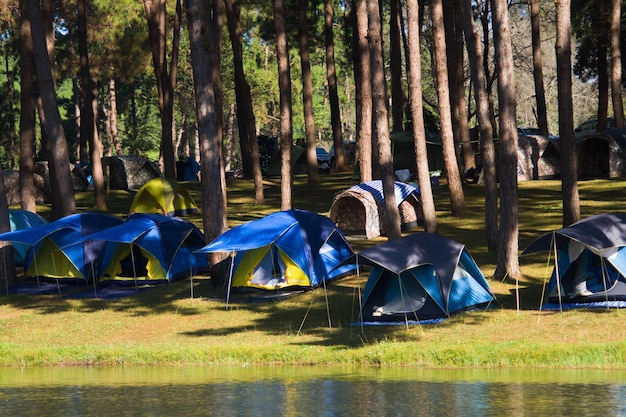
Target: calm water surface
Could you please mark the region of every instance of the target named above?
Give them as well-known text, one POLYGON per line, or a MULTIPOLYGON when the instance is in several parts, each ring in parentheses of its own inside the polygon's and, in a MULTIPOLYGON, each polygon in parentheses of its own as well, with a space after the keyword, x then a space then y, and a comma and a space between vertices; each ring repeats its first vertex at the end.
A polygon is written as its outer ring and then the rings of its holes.
POLYGON ((505 416, 626 416, 626 371, 488 370, 359 369, 223 367, 132 368, 50 368, 0 369, 0 416, 273 416, 505 416))

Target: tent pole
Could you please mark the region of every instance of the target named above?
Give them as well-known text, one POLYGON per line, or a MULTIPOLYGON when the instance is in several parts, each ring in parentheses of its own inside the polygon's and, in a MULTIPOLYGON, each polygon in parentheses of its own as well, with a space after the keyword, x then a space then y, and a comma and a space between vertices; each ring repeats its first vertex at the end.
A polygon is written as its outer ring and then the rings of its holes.
POLYGON ((131 263, 132 261, 133 270, 133 274, 135 286, 136 293, 138 292, 137 279, 136 267, 135 263, 134 254, 134 245, 132 242, 130 245, 131 263))
MULTIPOLYGON (((360 319, 361 334, 364 334, 363 313, 363 310, 361 290, 360 286, 357 286, 358 294, 359 309, 360 319)), ((360 265, 358 259, 358 252, 355 256, 356 263, 357 267, 357 278, 360 278, 360 265)))
POLYGON ((326 306, 328 322, 329 324, 329 329, 332 329, 332 325, 330 313, 329 304, 328 298, 327 291, 326 279, 324 277, 322 280, 324 287, 324 293, 326 306))
POLYGON ((563 311, 562 306, 562 298, 561 289, 560 274, 558 261, 557 254, 557 250, 555 234, 553 231, 553 239, 552 237, 553 245, 554 256, 555 268, 555 274, 556 278, 557 290, 559 302, 559 310, 562 314, 563 311))
POLYGON ((232 281, 232 276, 234 268, 234 266, 235 252, 231 252, 230 256, 231 258, 231 262, 229 274, 228 285, 226 299, 226 309, 228 309, 229 308, 230 292, 232 281))
POLYGON ((399 288, 400 290, 400 294, 402 299, 403 309, 405 310, 404 315, 405 326, 407 331, 409 330, 408 315, 406 311, 407 309, 405 303, 403 287, 402 283, 401 276, 400 274, 397 274, 399 288))

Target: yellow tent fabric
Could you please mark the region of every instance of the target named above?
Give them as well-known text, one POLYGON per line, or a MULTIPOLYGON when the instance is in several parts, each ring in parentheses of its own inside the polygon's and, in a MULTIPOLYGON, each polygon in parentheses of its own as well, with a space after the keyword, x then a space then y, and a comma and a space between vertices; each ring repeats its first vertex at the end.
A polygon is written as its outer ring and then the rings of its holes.
POLYGON ((123 271, 121 262, 127 258, 131 259, 131 252, 132 244, 120 244, 116 251, 114 256, 102 275, 101 280, 123 280, 132 281, 137 279, 146 278, 153 280, 160 279, 167 280, 167 273, 163 268, 159 260, 151 254, 140 247, 136 246, 139 250, 143 259, 138 259, 139 255, 134 255, 134 260, 136 265, 140 265, 147 261, 145 267, 136 267, 133 275, 130 275, 130 271, 123 271))
POLYGON ((77 278, 86 279, 79 270, 68 258, 62 250, 49 238, 45 238, 42 242, 40 247, 37 251, 35 257, 26 272, 27 276, 44 276, 52 278, 77 278))
POLYGON ((173 216, 180 216, 198 212, 198 207, 194 200, 186 189, 180 184, 174 180, 166 178, 154 178, 142 186, 137 193, 134 198, 128 215, 135 213, 158 213, 173 216))
POLYGON ((269 290, 276 290, 286 287, 297 286, 310 287, 311 283, 307 274, 280 249, 276 248, 278 259, 274 259, 275 254, 271 252, 271 246, 266 246, 247 251, 243 256, 233 276, 232 287, 251 287, 269 290), (274 267, 277 263, 278 267, 274 267))

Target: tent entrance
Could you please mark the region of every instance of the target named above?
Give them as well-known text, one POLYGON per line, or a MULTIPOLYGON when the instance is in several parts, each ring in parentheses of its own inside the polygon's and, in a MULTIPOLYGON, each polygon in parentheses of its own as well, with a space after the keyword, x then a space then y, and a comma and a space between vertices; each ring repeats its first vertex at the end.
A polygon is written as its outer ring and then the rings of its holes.
POLYGON ((270 290, 278 290, 287 287, 310 287, 311 284, 308 276, 286 253, 274 245, 270 245, 242 253, 234 274, 233 273, 232 287, 249 287, 270 290))

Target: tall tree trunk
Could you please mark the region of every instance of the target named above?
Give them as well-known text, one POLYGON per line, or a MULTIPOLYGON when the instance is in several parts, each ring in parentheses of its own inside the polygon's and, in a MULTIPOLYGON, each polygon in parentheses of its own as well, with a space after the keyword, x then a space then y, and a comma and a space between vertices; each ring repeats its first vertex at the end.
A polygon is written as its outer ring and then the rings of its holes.
POLYGON ((336 71, 335 66, 333 23, 333 0, 325 0, 325 21, 324 28, 326 61, 326 68, 329 98, 331 114, 331 124, 333 135, 335 166, 338 171, 344 171, 346 163, 343 142, 343 135, 339 102, 336 71))
MULTIPOLYGON (((166 14, 166 0, 144 0, 144 6, 146 13, 154 68, 159 99, 159 105, 161 120, 161 152, 163 159, 165 177, 173 179, 176 179, 175 156, 174 154, 172 130, 173 122, 173 88, 172 79, 168 73, 167 63, 166 14)), ((174 61, 175 53, 178 45, 174 44, 172 61, 174 61)), ((176 27, 173 32, 176 33, 176 27)))
MULTIPOLYGON (((16 281, 17 277, 14 264, 13 249, 12 245, 8 242, 0 241, 0 284, 4 289, 16 281)), ((4 171, 0 163, 0 233, 9 232, 11 231, 9 212, 9 210, 4 183, 4 171)))
POLYGON ((559 126, 559 132, 561 147, 561 167, 563 206, 563 226, 566 227, 580 219, 579 196, 577 182, 577 164, 575 146, 573 119, 572 87, 571 70, 571 21, 570 0, 560 0, 556 6, 556 43, 557 73, 559 126))
POLYGON ((597 48, 598 52, 597 63, 598 106, 598 113, 597 117, 598 121, 597 127, 597 131, 604 131, 608 126, 607 120, 608 114, 609 92, 609 86, 608 63, 607 55, 609 43, 609 25, 607 0, 596 0, 598 14, 596 17, 598 31, 597 34, 597 48))
POLYGON ((482 165, 482 174, 485 186, 485 227, 488 249, 493 250, 498 247, 498 220, 497 216, 498 204, 495 152, 493 137, 493 127, 491 122, 490 107, 487 86, 487 79, 482 61, 483 60, 482 37, 475 25, 471 0, 462 0, 463 25, 472 78, 475 87, 474 92, 479 133, 480 137, 481 160, 478 165, 482 165))
POLYGON ((215 48, 215 42, 210 42, 215 33, 210 10, 210 4, 202 0, 187 0, 187 19, 190 39, 190 43, 197 122, 201 154, 200 158, 202 181, 202 208, 205 239, 209 242, 213 240, 226 230, 226 204, 222 187, 222 162, 220 151, 216 105, 213 75, 215 68, 219 68, 218 63, 213 60, 219 55, 219 51, 211 51, 207 48, 215 48))
POLYGON ((86 18, 86 7, 85 0, 77 0, 78 22, 78 36, 80 63, 81 109, 80 135, 89 145, 91 166, 94 187, 95 207, 99 210, 107 210, 106 193, 102 168, 102 157, 99 138, 95 116, 94 105, 96 101, 95 84, 90 75, 86 18))
POLYGON ((540 28, 540 0, 530 0, 531 24, 532 43, 533 55, 533 72, 537 111, 537 118, 539 133, 543 136, 547 137, 549 133, 547 114, 547 110, 543 77, 543 71, 540 28))
POLYGON ((117 101, 116 86, 115 79, 111 78, 109 81, 108 96, 109 112, 109 116, 108 118, 110 126, 111 139, 112 145, 115 150, 116 156, 122 156, 123 152, 121 144, 119 137, 117 121, 117 101))
POLYGON ((456 157, 455 146, 452 128, 451 109, 450 102, 446 50, 446 45, 444 29, 443 16, 442 0, 433 0, 431 8, 433 27, 433 36, 434 40, 437 87, 439 106, 439 113, 443 155, 450 196, 452 214, 455 216, 460 216, 464 215, 466 210, 464 194, 456 157))
POLYGON ((519 244, 517 172, 517 156, 518 142, 516 114, 515 85, 513 60, 507 4, 507 0, 492 0, 492 6, 494 30, 495 51, 498 80, 498 94, 500 114, 499 157, 500 201, 500 240, 498 248, 498 259, 494 278, 500 280, 507 276, 518 279, 521 275, 518 258, 518 248, 519 244))
POLYGON ((453 67, 455 82, 450 87, 454 89, 451 98, 453 105, 453 123, 457 126, 456 131, 459 137, 460 145, 463 155, 462 161, 466 169, 476 167, 475 153, 471 143, 468 119, 468 115, 465 82, 464 51, 463 22, 461 0, 454 0, 454 36, 455 54, 453 58, 455 63, 453 67))
POLYGON ((404 94, 402 83, 402 49, 400 32, 401 6, 400 0, 390 0, 390 33, 389 37, 390 49, 390 56, 391 86, 392 132, 400 131, 404 130, 404 109, 405 105, 404 94))
POLYGON ((237 104, 237 116, 243 171, 245 176, 250 176, 254 179, 255 195, 255 204, 265 203, 262 173, 260 163, 259 148, 256 133, 256 125, 249 85, 246 78, 243 67, 242 40, 242 31, 239 6, 231 0, 225 0, 225 7, 233 55, 235 83, 235 92, 237 104))
POLYGON ((372 101, 371 72, 370 53, 368 39, 368 23, 367 0, 357 0, 356 7, 356 21, 357 43, 359 70, 355 76, 358 85, 357 92, 360 92, 360 96, 357 100, 357 143, 359 158, 359 165, 361 182, 367 182, 372 180, 372 120, 373 116, 372 101))
POLYGON ((419 9, 417 0, 407 0, 407 43, 409 67, 407 71, 408 77, 410 106, 416 157, 416 170, 424 221, 425 232, 436 233, 437 229, 436 213, 430 178, 423 113, 422 90, 420 40, 419 9))
POLYGON ((611 83, 612 101, 616 128, 624 128, 624 110, 622 94, 622 65, 620 39, 621 0, 612 0, 610 32, 611 46, 611 83))
POLYGON ((287 40, 285 4, 283 0, 273 0, 276 37, 276 50, 278 65, 278 73, 280 97, 280 138, 281 160, 281 210, 289 210, 292 206, 292 171, 291 160, 293 143, 292 122, 292 104, 291 81, 289 58, 289 52, 287 40))
POLYGON ((306 146, 306 151, 308 171, 308 183, 318 183, 320 180, 319 170, 317 162, 315 125, 313 105, 313 90, 309 51, 309 43, 307 13, 308 0, 299 0, 298 4, 299 12, 299 19, 298 32, 301 66, 302 70, 303 98, 303 109, 305 124, 306 146))
POLYGON ((28 211, 36 212, 34 173, 35 139, 35 96, 33 67, 34 63, 34 57, 32 37, 28 9, 28 0, 20 0, 21 17, 20 28, 20 65, 21 69, 20 86, 20 155, 19 159, 20 171, 19 175, 21 208, 28 211))
POLYGON ((29 10, 36 68, 42 101, 43 109, 46 119, 46 130, 48 137, 49 170, 52 201, 52 212, 53 218, 60 218, 75 213, 76 208, 72 182, 70 174, 68 146, 58 108, 56 97, 56 91, 43 28, 43 18, 38 0, 29 0, 29 10))
POLYGON ((387 101, 381 32, 380 13, 377 1, 369 1, 367 7, 369 23, 368 28, 368 36, 370 48, 373 118, 375 137, 375 145, 378 150, 378 156, 385 203, 385 213, 388 239, 393 240, 401 237, 400 216, 395 196, 395 181, 392 158, 387 105, 387 101))

